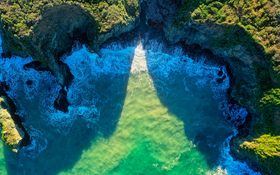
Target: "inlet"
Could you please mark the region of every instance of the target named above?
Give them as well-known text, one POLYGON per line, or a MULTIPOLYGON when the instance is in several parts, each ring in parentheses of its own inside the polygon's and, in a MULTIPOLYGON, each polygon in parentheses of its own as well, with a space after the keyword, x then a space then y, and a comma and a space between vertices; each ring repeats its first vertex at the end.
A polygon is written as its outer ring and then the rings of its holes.
MULTIPOLYGON (((235 126, 231 121, 236 117, 243 120, 246 116, 246 111, 243 107, 228 108, 227 91, 230 83, 230 79, 224 66, 211 62, 207 62, 203 57, 197 58, 192 58, 179 46, 166 46, 162 40, 142 39, 136 39, 125 42, 113 41, 104 45, 99 54, 89 52, 85 46, 74 48, 70 55, 64 57, 62 61, 67 64, 74 77, 72 83, 67 90, 68 111, 63 112, 54 108, 53 104, 61 90, 60 85, 52 74, 46 71, 39 71, 23 66, 32 62, 31 58, 12 57, 11 59, 1 59, 0 64, 1 76, 10 87, 7 93, 15 103, 18 112, 24 119, 24 125, 31 138, 31 144, 23 147, 17 155, 5 150, 0 159, 1 165, 6 164, 6 168, 1 168, 1 173, 34 175, 43 172, 47 174, 188 174, 234 174, 239 171, 249 174, 259 174, 252 170, 244 163, 234 160, 229 153, 229 141, 236 132, 235 126)), ((2 143, 0 149, 4 150, 2 143)))

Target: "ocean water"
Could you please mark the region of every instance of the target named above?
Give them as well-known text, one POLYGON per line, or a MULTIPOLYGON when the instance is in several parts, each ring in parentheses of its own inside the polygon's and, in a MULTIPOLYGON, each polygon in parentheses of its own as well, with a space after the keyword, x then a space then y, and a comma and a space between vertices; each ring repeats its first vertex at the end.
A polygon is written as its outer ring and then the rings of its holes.
MULTIPOLYGON (((229 79, 225 68, 222 66, 207 64, 203 58, 194 60, 184 54, 179 47, 169 48, 158 41, 139 42, 123 44, 116 42, 105 45, 98 55, 90 52, 83 46, 74 49, 71 55, 66 56, 62 59, 69 67, 75 78, 68 90, 69 112, 65 113, 58 111, 53 107, 53 103, 61 88, 53 76, 47 72, 41 72, 30 69, 24 69, 24 65, 32 61, 32 59, 16 57, 0 60, 0 81, 6 81, 10 88, 8 94, 15 101, 18 112, 23 118, 24 124, 33 139, 31 145, 25 147, 17 154, 10 152, 4 144, 0 144, 0 174, 40 175, 53 174, 68 175, 72 174, 91 175, 145 175, 182 175, 221 174, 260 174, 250 169, 246 164, 233 159, 229 152, 229 142, 231 137, 238 132, 231 123, 225 120, 225 107, 227 103, 226 92, 229 87, 229 79), (217 80, 223 77, 222 81, 217 80)), ((237 111, 230 114, 246 117, 246 110, 240 107, 237 111)))

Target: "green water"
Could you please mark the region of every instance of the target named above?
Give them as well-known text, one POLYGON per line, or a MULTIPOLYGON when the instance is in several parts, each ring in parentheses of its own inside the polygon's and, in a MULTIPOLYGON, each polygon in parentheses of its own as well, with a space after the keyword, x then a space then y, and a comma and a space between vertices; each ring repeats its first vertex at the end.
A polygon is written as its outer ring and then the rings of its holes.
POLYGON ((111 137, 107 139, 99 138, 91 144, 90 148, 83 152, 80 160, 76 163, 72 169, 60 174, 168 174, 178 174, 178 172, 188 172, 190 175, 195 173, 200 174, 204 172, 208 169, 204 157, 186 137, 184 133, 184 123, 175 116, 169 113, 167 108, 162 105, 159 99, 147 73, 130 76, 128 84, 126 97, 122 113, 115 132, 111 137))
POLYGON ((6 165, 6 163, 5 158, 3 153, 4 151, 4 146, 2 141, 1 140, 0 147, 0 153, 1 151, 0 156, 0 174, 4 174, 3 175, 7 174, 6 165))
MULTIPOLYGON (((209 89, 198 89, 194 92, 190 93, 183 90, 182 81, 183 75, 179 75, 175 74, 176 79, 168 87, 176 88, 177 100, 172 104, 175 107, 187 106, 179 111, 187 117, 183 120, 170 112, 168 108, 163 104, 158 96, 157 91, 149 74, 145 73, 131 74, 129 78, 123 109, 115 130, 111 136, 104 138, 100 132, 95 139, 91 140, 88 147, 82 151, 79 159, 70 167, 57 173, 62 175, 75 174, 89 175, 96 174, 112 175, 143 174, 155 175, 160 174, 189 174, 189 175, 210 173, 213 168, 209 166, 206 158, 206 154, 194 145, 192 141, 194 137, 202 132, 206 135, 217 133, 217 137, 209 141, 213 144, 221 145, 221 144, 230 131, 222 117, 218 115, 217 102, 208 95, 212 95, 209 89), (206 109, 206 106, 212 108, 212 113, 208 114, 213 118, 202 117, 197 109, 206 109), (200 103, 203 96, 207 96, 203 104, 200 103), (191 139, 186 135, 185 130, 189 131, 191 139)), ((61 139, 54 145, 50 144, 48 149, 36 160, 30 160, 24 163, 26 174, 53 174, 52 168, 55 169, 55 164, 67 164, 67 159, 72 159, 71 153, 71 149, 81 149, 79 143, 84 141, 83 136, 87 140, 86 131, 76 130, 74 126, 73 132, 80 132, 76 135, 61 136, 56 139, 61 139), (71 138, 81 140, 72 143, 71 138), (66 149, 65 153, 54 150, 66 149)), ((5 159, 1 153, 1 174, 5 173, 5 159)), ((217 157, 218 152, 211 156, 211 148, 206 149, 214 162, 217 157)), ((20 174, 20 168, 15 172, 10 168, 11 174, 20 174)), ((193 85, 190 90, 196 90, 195 86, 193 85)), ((114 115, 110 109, 110 114, 105 115, 114 115)), ((170 95, 169 99, 175 98, 170 95)), ((13 159, 11 162, 18 162, 13 159)))
MULTIPOLYGON (((184 122, 175 115, 169 112, 168 108, 164 106, 161 102, 151 79, 147 73, 140 73, 131 75, 128 82, 127 91, 123 108, 116 130, 109 138, 105 139, 101 137, 93 141, 88 149, 83 151, 81 157, 70 170, 59 173, 62 174, 117 174, 121 175, 132 174, 172 174, 176 175, 181 174, 205 174, 211 170, 205 158, 205 156, 192 142, 185 134, 184 130, 184 122)), ((224 130, 228 135, 229 130, 222 128, 218 129, 219 125, 226 125, 222 118, 212 117, 211 123, 215 122, 217 128, 216 132, 220 134, 216 140, 212 140, 213 143, 218 144, 222 142, 223 136, 225 137, 224 130)), ((188 121, 190 121, 189 126, 197 124, 202 124, 208 121, 201 121, 205 119, 196 119, 200 116, 195 114, 190 114, 188 121)), ((182 76, 177 75, 178 81, 175 81, 175 86, 180 86, 182 76)), ((203 128, 203 125, 196 128, 191 128, 194 130, 205 129, 215 130, 215 128, 203 128)), ((214 100, 209 102, 203 105, 215 105, 214 100)), ((191 108, 185 108, 185 113, 190 113, 191 108)), ((183 92, 179 96, 183 97, 187 94, 183 92)), ((174 106, 179 105, 178 102, 173 104, 174 106)), ((213 162, 214 160, 217 155, 213 155, 213 162)), ((196 99, 191 101, 195 104, 196 99)))
MULTIPOLYGON (((40 106, 40 95, 36 96, 32 101, 28 100, 24 94, 20 94, 16 104, 25 104, 24 109, 28 114, 27 124, 40 130, 48 141, 47 148, 34 158, 29 158, 20 154, 12 153, 1 145, 0 164, 0 174, 41 175, 49 174, 72 175, 149 175, 189 175, 214 174, 219 163, 220 151, 222 144, 233 129, 224 119, 219 108, 219 101, 213 97, 213 92, 208 86, 200 87, 195 85, 196 80, 183 73, 174 72, 169 74, 169 78, 158 76, 143 65, 140 59, 139 66, 141 71, 117 75, 104 74, 96 78, 83 79, 91 82, 80 87, 83 100, 92 98, 93 94, 97 94, 100 101, 96 102, 96 106, 100 109, 100 118, 94 127, 87 127, 87 121, 77 119, 71 127, 65 128, 66 132, 58 132, 56 127, 50 125, 44 121, 44 113, 40 106)), ((44 92, 44 84, 40 89, 44 92)))

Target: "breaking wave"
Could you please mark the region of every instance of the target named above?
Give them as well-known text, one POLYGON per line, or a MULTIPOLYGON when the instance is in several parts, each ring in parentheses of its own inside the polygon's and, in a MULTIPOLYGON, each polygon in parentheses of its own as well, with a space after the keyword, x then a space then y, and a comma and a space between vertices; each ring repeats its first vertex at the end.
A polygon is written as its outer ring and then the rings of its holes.
POLYGON ((238 175, 248 174, 253 175, 260 175, 260 173, 254 171, 244 162, 239 161, 233 158, 230 152, 230 142, 238 133, 236 128, 244 123, 248 114, 247 110, 243 107, 236 104, 229 103, 227 99, 227 92, 230 86, 230 79, 227 72, 225 66, 211 65, 205 63, 205 58, 201 58, 198 60, 194 60, 185 54, 182 49, 178 47, 172 48, 167 49, 162 43, 155 41, 149 41, 145 48, 146 50, 146 56, 148 64, 149 70, 158 77, 163 77, 168 78, 169 75, 174 72, 185 73, 187 76, 195 78, 195 83, 198 88, 206 85, 210 86, 214 96, 220 100, 221 109, 226 120, 227 120, 234 125, 233 131, 231 135, 226 139, 222 146, 221 153, 221 157, 219 161, 219 165, 214 171, 209 173, 210 174, 223 175, 221 174, 238 175))
MULTIPOLYGON (((99 54, 91 53, 83 46, 73 51, 71 55, 63 57, 63 60, 69 67, 74 77, 73 82, 67 91, 67 98, 70 104, 68 113, 64 113, 55 109, 53 104, 61 88, 56 80, 50 72, 39 72, 33 69, 25 69, 24 66, 32 61, 31 57, 26 58, 14 57, 7 59, 2 58, 0 61, 0 81, 5 81, 10 87, 8 94, 16 103, 18 114, 24 118, 25 125, 31 137, 32 143, 21 150, 22 155, 29 157, 35 157, 42 151, 46 149, 48 142, 44 135, 36 126, 36 122, 43 120, 48 125, 57 130, 57 133, 67 134, 67 132, 75 120, 81 119, 89 122, 88 127, 94 126, 100 115, 100 110, 97 105, 99 100, 105 100, 100 97, 99 94, 94 92, 95 82, 104 75, 110 75, 113 80, 114 76, 129 74, 132 65, 132 73, 136 73, 139 71, 148 71, 159 77, 167 78, 172 73, 176 72, 185 74, 196 79, 196 84, 198 88, 209 84, 216 98, 220 99, 225 118, 230 121, 236 126, 244 123, 247 115, 246 109, 237 105, 229 104, 226 98, 226 93, 230 85, 230 80, 225 67, 216 65, 210 65, 205 63, 205 59, 194 60, 185 54, 181 48, 177 47, 167 49, 165 45, 160 42, 154 40, 144 44, 145 53, 141 47, 139 50, 139 57, 146 56, 147 60, 143 59, 133 65, 132 62, 133 54, 136 47, 127 45, 125 47, 118 43, 114 43, 101 50, 99 54)), ((249 168, 247 164, 236 160, 230 155, 230 140, 238 133, 235 128, 232 133, 225 141, 221 153, 220 164, 214 174, 250 174, 259 175, 259 173, 255 172, 249 168)), ((0 53, 2 53, 2 41, 0 36, 0 53)))

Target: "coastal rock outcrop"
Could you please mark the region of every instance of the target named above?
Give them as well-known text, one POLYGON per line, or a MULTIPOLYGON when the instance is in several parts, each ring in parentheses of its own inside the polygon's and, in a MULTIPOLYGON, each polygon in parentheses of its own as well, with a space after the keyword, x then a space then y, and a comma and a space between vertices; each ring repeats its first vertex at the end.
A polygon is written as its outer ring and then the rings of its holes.
POLYGON ((162 30, 163 30, 164 26, 165 25, 171 23, 174 19, 177 12, 178 7, 183 3, 183 0, 169 0, 165 1, 157 0, 144 0, 144 7, 146 22, 149 26, 162 30))
MULTIPOLYGON (((34 62, 25 66, 44 71, 51 71, 62 87, 61 92, 55 102, 54 107, 66 113, 68 109, 67 93, 65 89, 69 86, 73 77, 68 66, 61 61, 61 57, 71 51, 73 44, 77 41, 87 44, 88 48, 93 51, 98 51, 100 45, 110 38, 119 36, 123 33, 133 30, 139 24, 140 6, 138 0, 110 1, 87 1, 61 0, 39 1, 35 3, 30 3, 22 1, 12 1, 4 0, 0 2, 0 30, 3 41, 3 57, 9 57, 13 55, 17 55, 23 57, 32 56, 34 62)), ((1 109, 0 122, 4 141, 16 152, 21 146, 29 143, 30 139, 24 127, 21 123, 16 123, 17 116, 13 116, 13 113, 7 109, 6 96, 1 97, 1 109)))
MULTIPOLYGON (((187 47, 198 44, 201 48, 210 50, 214 55, 218 55, 228 66, 232 75, 230 97, 248 109, 251 117, 240 130, 240 134, 232 141, 232 151, 239 158, 246 160, 253 165, 257 165, 264 172, 268 174, 279 174, 280 170, 276 168, 279 164, 278 152, 265 159, 260 155, 269 155, 263 147, 263 140, 273 140, 265 147, 271 147, 279 152, 275 146, 275 139, 279 139, 280 131, 279 107, 280 81, 280 26, 279 13, 280 5, 278 1, 269 0, 265 1, 242 0, 222 1, 168 0, 164 1, 156 0, 141 0, 145 8, 145 15, 146 23, 150 26, 163 31, 166 38, 171 44, 182 43, 187 47), (265 153, 259 155, 260 151, 265 153)), ((73 44, 77 40, 87 43, 91 50, 96 51, 100 45, 110 38, 118 36, 135 28, 139 22, 140 8, 140 2, 136 0, 108 1, 96 1, 86 2, 82 1, 62 0, 39 1, 35 4, 21 1, 15 2, 4 0, 0 2, 0 26, 3 37, 4 56, 16 55, 25 56, 31 55, 37 61, 52 71, 61 85, 66 86, 70 84, 72 77, 68 67, 59 60, 61 56, 71 50, 73 44)), ((65 105, 61 107, 66 110, 65 105)))
MULTIPOLYGON (((274 154, 265 159, 259 155, 259 152, 264 152, 270 149, 263 149, 263 145, 253 140, 260 140, 269 139, 267 133, 272 133, 271 138, 280 134, 279 111, 279 93, 275 92, 280 88, 279 73, 280 36, 279 33, 280 28, 279 13, 280 6, 279 2, 269 0, 264 2, 248 1, 193 1, 189 0, 183 1, 164 1, 165 7, 156 0, 150 0, 146 18, 152 27, 159 28, 155 24, 160 24, 162 30, 164 31, 165 37, 170 44, 182 43, 187 47, 194 46, 198 46, 203 49, 207 49, 220 58, 228 67, 230 71, 232 80, 231 82, 230 97, 248 109, 250 116, 247 121, 240 129, 239 135, 233 139, 232 146, 232 151, 236 157, 247 161, 267 174, 279 174, 280 172, 277 168, 279 163, 279 157, 274 154), (254 143, 254 148, 246 146, 249 142, 245 141, 252 141, 249 143, 254 143), (266 135, 266 137, 258 138, 262 135, 266 135), (158 12, 156 16, 152 12, 158 12)), ((278 150, 272 142, 268 142, 267 148, 278 150)))
MULTIPOLYGON (((175 28, 169 28, 165 29, 166 38, 173 43, 179 42, 183 42, 186 46, 190 45, 197 44, 203 48, 209 49, 216 55, 223 59, 228 65, 232 74, 232 89, 231 96, 237 101, 241 104, 251 108, 251 112, 256 113, 255 109, 254 111, 255 104, 250 104, 256 102, 257 94, 259 93, 258 80, 258 76, 256 71, 265 71, 267 67, 267 63, 264 58, 263 60, 264 54, 256 48, 259 47, 259 46, 252 42, 249 44, 255 45, 254 51, 248 50, 241 43, 233 44, 226 40, 227 35, 237 35, 234 37, 242 37, 246 38, 247 33, 241 28, 237 26, 230 26, 211 24, 204 24, 190 23, 185 26, 181 28, 177 28, 173 26, 171 26, 175 28)), ((250 43, 250 40, 245 41, 250 43)))
POLYGON ((3 34, 3 48, 5 55, 9 55, 13 54, 23 56, 32 56, 35 61, 40 61, 42 65, 50 69, 62 86, 69 85, 73 77, 70 72, 69 68, 60 61, 60 57, 72 49, 74 42, 78 40, 88 44, 89 48, 96 51, 103 42, 112 37, 115 37, 136 27, 139 21, 138 17, 140 12, 139 6, 139 2, 136 0, 102 2, 85 2, 52 0, 47 2, 38 2, 38 4, 24 4, 24 2, 14 2, 4 1, 0 2, 0 10, 1 14, 0 21, 1 30, 3 34))
POLYGON ((35 60, 39 59, 38 60, 52 70, 52 71, 57 78, 61 85, 65 85, 69 84, 72 78, 70 71, 67 66, 60 62, 60 58, 65 52, 70 51, 75 40, 83 39, 89 41, 93 41, 93 37, 95 36, 96 26, 93 18, 88 14, 80 7, 75 5, 61 5, 50 8, 43 12, 41 19, 34 28, 33 30, 31 42, 29 46, 31 48, 23 49, 32 55, 35 60))
POLYGON ((22 122, 21 117, 16 114, 15 104, 13 103, 12 99, 7 96, 6 90, 10 88, 4 82, 0 82, 0 122, 1 132, 2 138, 5 144, 10 147, 13 152, 17 152, 24 146, 26 146, 30 144, 30 137, 27 131, 24 127, 22 122))
POLYGON ((279 45, 280 41, 279 29, 280 25, 277 19, 277 9, 280 9, 279 4, 271 1, 246 3, 245 1, 233 1, 229 2, 209 1, 210 2, 188 0, 184 1, 175 1, 171 0, 162 2, 155 0, 151 0, 147 2, 146 18, 149 25, 157 29, 163 30, 166 39, 170 44, 182 43, 188 48, 195 46, 200 48, 209 50, 220 59, 216 61, 225 63, 229 69, 231 76, 231 88, 229 94, 232 99, 248 109, 250 115, 244 125, 240 126, 239 133, 232 141, 231 146, 232 153, 238 158, 246 161, 251 165, 268 174, 278 174, 280 171, 277 167, 280 161, 279 150, 277 154, 270 154, 269 149, 278 149, 276 146, 278 142, 275 136, 280 135, 279 111, 280 105, 275 101, 279 101, 279 93, 276 92, 279 87, 279 61, 279 45), (270 140, 266 146, 253 140, 262 140, 262 144, 265 140, 270 140), (265 158, 261 156, 263 154, 270 155, 265 158), (267 136, 259 139, 262 134, 267 136), (261 13, 255 9, 262 9, 261 13), (275 89, 272 94, 270 88, 275 89), (266 135, 268 133, 274 133, 271 135, 266 135), (257 19, 267 19, 262 21, 257 19), (256 13, 258 17, 255 18, 256 13))
POLYGON ((9 111, 9 106, 4 96, 1 96, 0 99, 0 122, 2 138, 7 145, 11 148, 13 152, 18 152, 21 143, 23 139, 24 135, 23 131, 16 125, 9 111))

